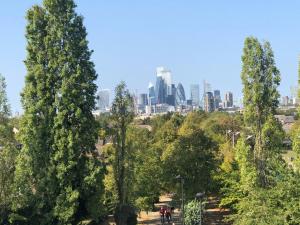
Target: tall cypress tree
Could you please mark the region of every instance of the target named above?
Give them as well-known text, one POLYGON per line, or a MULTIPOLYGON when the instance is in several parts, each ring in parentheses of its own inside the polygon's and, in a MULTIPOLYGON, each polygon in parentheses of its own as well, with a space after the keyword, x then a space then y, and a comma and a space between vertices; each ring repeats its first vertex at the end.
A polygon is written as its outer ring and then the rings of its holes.
POLYGON ((75 224, 84 219, 91 219, 97 221, 101 215, 101 201, 103 168, 96 156, 95 144, 97 135, 94 118, 92 112, 95 106, 95 98, 96 86, 94 82, 97 77, 93 64, 90 59, 92 53, 89 49, 82 17, 76 14, 74 0, 44 0, 43 7, 33 7, 28 13, 28 24, 27 28, 28 52, 26 63, 28 73, 26 77, 26 83, 23 93, 24 119, 22 125, 22 141, 24 145, 18 165, 18 172, 19 186, 23 186, 21 196, 30 196, 25 198, 22 206, 30 205, 33 210, 31 217, 36 219, 36 223, 45 224, 75 224))
POLYGON ((22 102, 24 110, 24 115, 21 122, 20 138, 23 145, 22 150, 17 161, 16 172, 16 189, 18 190, 14 206, 15 210, 20 212, 20 213, 36 223, 49 224, 53 223, 51 212, 51 208, 53 204, 53 199, 55 195, 51 186, 53 180, 49 173, 50 158, 52 150, 53 139, 52 130, 55 115, 54 100, 56 90, 55 85, 54 74, 50 73, 48 66, 49 64, 49 59, 44 41, 48 34, 46 29, 47 25, 46 11, 39 6, 35 6, 27 12, 27 16, 28 24, 26 28, 27 48, 27 57, 25 61, 27 72, 24 89, 22 93, 22 102))
POLYGON ((266 162, 268 155, 269 148, 266 146, 264 138, 264 129, 267 122, 273 120, 273 118, 269 119, 274 115, 279 102, 278 101, 279 95, 277 88, 280 83, 280 73, 275 64, 273 52, 268 41, 262 44, 254 37, 248 37, 245 41, 243 52, 242 61, 243 63, 241 76, 243 85, 244 102, 244 116, 246 125, 251 128, 255 138, 254 153, 254 159, 256 163, 260 185, 265 186, 267 185, 266 170, 266 162))

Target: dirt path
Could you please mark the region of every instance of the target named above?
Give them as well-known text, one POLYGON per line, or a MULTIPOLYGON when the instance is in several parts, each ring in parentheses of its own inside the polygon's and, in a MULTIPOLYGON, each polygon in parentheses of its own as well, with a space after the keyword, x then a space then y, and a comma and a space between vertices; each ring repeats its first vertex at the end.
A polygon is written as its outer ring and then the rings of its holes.
MULTIPOLYGON (((160 197, 160 202, 154 206, 156 206, 156 211, 152 212, 148 212, 148 215, 145 211, 141 213, 139 218, 138 219, 138 224, 141 225, 161 225, 159 211, 160 206, 167 205, 172 201, 171 197, 167 195, 165 195, 160 197)), ((172 223, 177 224, 175 225, 179 224, 180 219, 179 218, 179 211, 177 210, 176 209, 174 213, 172 216, 172 223)), ((165 223, 166 225, 168 224, 166 223, 165 223)))

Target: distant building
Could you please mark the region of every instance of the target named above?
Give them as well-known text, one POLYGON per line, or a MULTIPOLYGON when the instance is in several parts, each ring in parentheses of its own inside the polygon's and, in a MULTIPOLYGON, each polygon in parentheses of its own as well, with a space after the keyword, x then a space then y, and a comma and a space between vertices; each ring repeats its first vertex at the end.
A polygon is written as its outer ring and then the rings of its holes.
POLYGON ((144 93, 140 94, 139 93, 138 101, 138 105, 140 105, 144 106, 148 105, 148 95, 144 93))
POLYGON ((223 107, 225 108, 229 108, 233 107, 233 96, 232 92, 226 92, 225 94, 225 98, 223 107))
POLYGON ((174 84, 172 84, 171 87, 171 94, 168 94, 167 96, 166 103, 171 106, 175 106, 176 90, 176 88, 174 84))
POLYGON ((220 90, 214 90, 214 97, 215 109, 219 109, 221 103, 222 103, 220 90))
POLYGON ((205 96, 205 111, 208 112, 213 112, 215 110, 215 106, 214 97, 212 93, 213 92, 207 92, 205 96))
POLYGON ((156 104, 162 104, 166 103, 166 86, 164 81, 162 77, 163 76, 157 76, 156 83, 155 91, 156 97, 156 104))
POLYGON ((108 89, 103 89, 98 92, 98 99, 97 101, 98 109, 103 112, 104 111, 109 111, 110 103, 110 90, 108 89))
POLYGON ((190 99, 187 100, 187 105, 190 106, 192 106, 192 100, 190 99))
POLYGON ((192 105, 194 106, 199 107, 200 103, 200 94, 199 85, 197 84, 192 84, 190 87, 191 95, 192 105))
POLYGON ((164 80, 166 87, 166 96, 168 95, 172 95, 172 78, 171 71, 167 69, 164 67, 157 67, 156 71, 157 77, 162 77, 163 81, 164 80))
POLYGON ((151 83, 149 83, 148 90, 148 104, 151 105, 155 105, 156 103, 156 97, 154 85, 151 83))
POLYGON ((175 102, 178 107, 178 105, 182 105, 186 104, 186 98, 184 89, 182 84, 180 83, 177 85, 176 92, 175 102))
POLYGON ((283 98, 282 96, 282 105, 284 106, 288 106, 290 102, 289 97, 288 96, 284 96, 283 98))

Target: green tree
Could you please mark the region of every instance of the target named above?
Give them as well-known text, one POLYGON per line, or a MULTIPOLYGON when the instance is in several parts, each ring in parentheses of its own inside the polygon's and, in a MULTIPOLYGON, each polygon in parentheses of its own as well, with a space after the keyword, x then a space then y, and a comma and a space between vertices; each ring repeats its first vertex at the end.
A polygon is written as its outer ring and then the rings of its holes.
POLYGON ((127 196, 125 180, 127 171, 126 170, 126 158, 128 155, 128 147, 126 143, 126 138, 128 127, 133 120, 134 114, 133 99, 126 87, 125 83, 123 82, 115 88, 115 98, 112 105, 111 114, 112 112, 111 118, 112 128, 114 133, 113 136, 114 158, 114 163, 113 168, 116 187, 117 193, 117 205, 115 213, 115 218, 117 225, 126 224, 127 220, 129 216, 126 212, 129 204, 127 196))
POLYGON ((176 183, 177 182, 175 178, 178 174, 185 178, 185 191, 188 198, 193 198, 198 191, 210 191, 213 185, 212 178, 212 172, 215 167, 215 154, 217 147, 215 143, 212 139, 205 135, 205 132, 200 128, 200 124, 194 123, 190 120, 195 116, 193 112, 190 116, 187 116, 178 131, 177 138, 166 146, 168 147, 163 151, 161 159, 162 159, 164 178, 169 191, 175 191, 176 183))
POLYGON ((250 127, 254 135, 255 142, 254 151, 254 157, 259 176, 260 185, 265 186, 267 185, 266 174, 266 162, 268 154, 263 142, 263 136, 262 131, 264 125, 270 116, 275 114, 278 103, 279 94, 277 88, 280 83, 280 73, 275 64, 273 52, 269 42, 266 42, 262 44, 254 37, 246 38, 243 51, 242 62, 243 63, 241 76, 243 85, 243 91, 244 97, 243 101, 244 107, 244 117, 246 125, 250 127))
POLYGON ((37 224, 73 224, 86 219, 98 221, 103 211, 101 204, 103 168, 96 156, 95 145, 97 134, 95 122, 92 111, 95 107, 95 98, 96 86, 94 82, 97 77, 94 69, 94 65, 90 60, 91 55, 86 38, 87 34, 83 24, 83 18, 75 13, 75 3, 71 0, 44 0, 43 7, 35 6, 29 10, 27 16, 28 23, 26 37, 28 42, 27 47, 27 58, 25 62, 27 69, 26 83, 22 96, 24 111, 24 117, 21 128, 21 140, 24 145, 17 164, 16 177, 16 187, 20 190, 15 206, 16 211, 24 214, 24 210, 29 207, 25 215, 37 224))
POLYGON ((5 79, 0 73, 0 224, 7 223, 8 215, 11 210, 13 195, 13 185, 15 166, 15 160, 18 153, 15 146, 16 142, 14 138, 13 129, 10 123, 10 118, 11 114, 6 94, 6 84, 5 79))
POLYGON ((203 219, 201 218, 200 218, 202 207, 203 207, 199 201, 195 200, 191 201, 185 206, 185 211, 184 220, 186 225, 196 225, 200 224, 200 219, 203 219))

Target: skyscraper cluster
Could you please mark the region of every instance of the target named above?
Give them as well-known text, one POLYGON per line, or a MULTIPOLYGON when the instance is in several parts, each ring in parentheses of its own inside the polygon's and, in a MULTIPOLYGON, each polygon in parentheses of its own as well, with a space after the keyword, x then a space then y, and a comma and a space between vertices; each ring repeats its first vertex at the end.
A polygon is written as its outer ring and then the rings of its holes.
POLYGON ((208 112, 219 110, 223 108, 233 108, 233 96, 231 92, 226 92, 224 102, 222 102, 220 90, 211 91, 211 85, 204 81, 203 85, 203 96, 201 97, 199 84, 190 84, 190 98, 188 99, 186 95, 185 90, 182 84, 178 82, 177 87, 172 81, 172 75, 171 71, 164 67, 158 67, 156 70, 156 81, 154 86, 150 81, 148 88, 148 93, 139 94, 138 99, 137 112, 141 114, 161 113, 171 111, 177 111, 184 112, 193 110, 201 108, 208 112))
MULTIPOLYGON (((211 91, 211 85, 205 81, 203 83, 203 96, 200 92, 200 84, 190 84, 190 90, 189 97, 187 97, 185 90, 181 82, 176 85, 172 82, 172 74, 170 70, 164 67, 156 67, 156 80, 154 84, 150 82, 148 88, 148 93, 142 93, 138 94, 135 91, 134 97, 135 109, 137 114, 152 114, 178 111, 179 112, 186 112, 201 108, 207 112, 211 112, 221 110, 231 109, 234 107, 233 100, 233 96, 232 92, 226 92, 225 94, 224 101, 222 101, 220 90, 211 91)), ((109 100, 110 91, 107 89, 103 89, 98 92, 98 108, 99 112, 109 112, 110 103, 109 100)))

